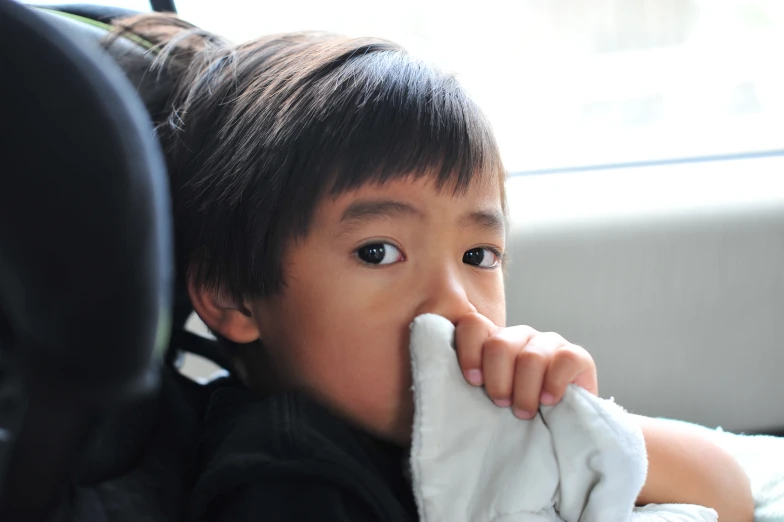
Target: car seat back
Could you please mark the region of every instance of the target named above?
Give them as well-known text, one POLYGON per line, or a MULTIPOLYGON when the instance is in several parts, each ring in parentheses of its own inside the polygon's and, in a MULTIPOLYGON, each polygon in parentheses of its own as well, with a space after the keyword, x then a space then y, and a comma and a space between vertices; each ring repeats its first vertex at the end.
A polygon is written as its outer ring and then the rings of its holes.
POLYGON ((0 491, 0 520, 41 520, 75 466, 90 428, 107 407, 155 392, 160 361, 167 346, 171 319, 172 249, 168 187, 163 159, 144 106, 113 59, 97 46, 67 35, 27 7, 9 0, 0 0, 0 64, 0 136, 0 157, 0 365, 0 491))

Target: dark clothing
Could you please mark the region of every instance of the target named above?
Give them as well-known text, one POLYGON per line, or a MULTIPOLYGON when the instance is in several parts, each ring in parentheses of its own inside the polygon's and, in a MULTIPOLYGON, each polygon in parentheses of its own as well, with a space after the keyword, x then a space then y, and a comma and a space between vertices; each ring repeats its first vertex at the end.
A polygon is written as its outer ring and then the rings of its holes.
POLYGON ((204 408, 210 389, 189 381, 167 367, 162 376, 162 385, 158 394, 143 401, 128 405, 107 415, 91 436, 83 455, 80 469, 58 503, 56 512, 48 519, 54 522, 168 522, 181 521, 195 472, 193 466, 194 440, 199 429, 204 408))
POLYGON ((227 379, 202 387, 166 368, 159 395, 111 413, 95 431, 73 484, 63 495, 50 522, 290 522, 310 521, 339 522, 371 521, 412 522, 418 519, 411 488, 404 476, 405 451, 376 441, 353 429, 322 407, 295 393, 261 397, 227 379))
POLYGON ((271 522, 294 521, 414 521, 418 518, 410 486, 403 475, 404 451, 375 441, 349 427, 322 407, 296 394, 283 394, 261 398, 239 387, 224 387, 214 391, 209 403, 197 456, 197 464, 201 473, 190 500, 189 517, 192 521, 271 522))

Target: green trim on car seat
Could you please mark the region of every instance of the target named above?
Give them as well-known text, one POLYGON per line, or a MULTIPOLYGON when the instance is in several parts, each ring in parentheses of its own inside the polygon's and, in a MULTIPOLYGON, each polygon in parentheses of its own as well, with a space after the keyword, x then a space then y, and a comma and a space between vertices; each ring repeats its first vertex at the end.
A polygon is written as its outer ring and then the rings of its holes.
POLYGON ((172 326, 173 320, 171 310, 166 309, 162 306, 159 313, 157 330, 153 353, 154 357, 158 360, 162 360, 164 359, 170 343, 172 332, 172 326))
MULTIPOLYGON (((114 26, 95 20, 85 17, 65 12, 52 9, 36 7, 36 9, 56 15, 66 17, 81 22, 109 32, 114 31, 114 26)), ((122 37, 134 42, 155 53, 157 50, 154 44, 136 35, 130 33, 122 34, 122 37)))

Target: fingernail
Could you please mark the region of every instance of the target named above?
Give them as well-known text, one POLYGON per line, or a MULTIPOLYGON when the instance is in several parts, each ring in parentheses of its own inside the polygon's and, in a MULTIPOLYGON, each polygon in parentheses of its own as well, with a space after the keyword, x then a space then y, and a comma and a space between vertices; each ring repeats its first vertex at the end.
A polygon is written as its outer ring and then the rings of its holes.
POLYGON ((473 385, 478 386, 482 384, 483 379, 481 370, 475 369, 471 369, 466 372, 466 378, 469 383, 473 385))
POLYGON ((505 408, 509 407, 511 404, 511 400, 507 399, 497 399, 493 401, 498 407, 505 408))
POLYGON ((540 402, 545 405, 551 405, 555 403, 555 397, 551 394, 546 392, 542 394, 540 398, 540 402))
POLYGON ((523 420, 529 420, 534 416, 531 412, 517 408, 514 408, 513 411, 514 415, 518 418, 522 419, 523 420))

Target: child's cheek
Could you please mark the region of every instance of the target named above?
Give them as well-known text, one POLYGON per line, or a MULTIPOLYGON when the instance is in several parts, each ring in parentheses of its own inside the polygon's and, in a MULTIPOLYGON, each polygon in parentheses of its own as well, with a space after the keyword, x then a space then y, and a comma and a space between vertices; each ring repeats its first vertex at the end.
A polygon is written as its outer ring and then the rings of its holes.
MULTIPOLYGON (((307 376, 301 384, 318 400, 361 429, 390 442, 403 446, 410 443, 414 407, 409 349, 408 328, 406 324, 405 334, 395 338, 394 332, 386 332, 386 342, 381 342, 380 337, 364 337, 372 341, 349 340, 341 347, 333 344, 323 345, 317 360, 300 361, 304 365, 297 372, 307 376)), ((308 360, 314 353, 308 352, 308 360)))

